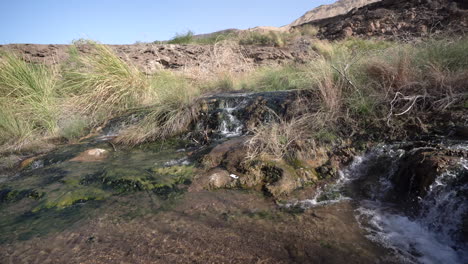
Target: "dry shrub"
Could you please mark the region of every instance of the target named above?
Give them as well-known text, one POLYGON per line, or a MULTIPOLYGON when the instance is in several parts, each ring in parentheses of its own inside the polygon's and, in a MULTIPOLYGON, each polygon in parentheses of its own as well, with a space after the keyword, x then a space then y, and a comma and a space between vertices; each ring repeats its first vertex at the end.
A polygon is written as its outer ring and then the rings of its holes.
POLYGON ((199 111, 198 106, 194 101, 193 103, 185 105, 168 105, 168 104, 156 106, 140 121, 136 124, 130 126, 121 131, 117 137, 113 140, 115 143, 133 146, 146 142, 148 142, 163 139, 177 135, 188 130, 195 120, 197 120, 199 111))
POLYGON ((323 40, 315 39, 311 44, 311 48, 321 56, 327 59, 329 59, 333 57, 334 53, 334 48, 332 44, 328 41, 327 40, 323 40))
POLYGON ((210 56, 206 59, 202 61, 197 66, 185 67, 181 70, 182 75, 189 78, 202 86, 207 86, 206 83, 215 83, 221 80, 228 78, 233 80, 238 78, 246 73, 251 72, 253 68, 252 64, 247 60, 242 50, 242 48, 237 42, 230 40, 223 40, 214 44, 211 50, 210 56))
POLYGON ((434 98, 433 107, 438 110, 444 110, 455 104, 460 103, 468 97, 468 90, 466 86, 468 82, 468 70, 453 72, 447 70, 443 70, 438 67, 432 64, 425 75, 428 85, 431 89, 429 91, 430 95, 434 98))
POLYGON ((379 59, 376 59, 368 63, 366 71, 370 78, 375 80, 379 82, 381 86, 384 90, 383 92, 389 93, 393 94, 397 92, 403 92, 403 90, 407 90, 413 82, 414 83, 418 78, 418 70, 414 68, 407 54, 404 54, 398 58, 397 63, 392 63, 391 61, 379 59))
POLYGON ((264 154, 268 154, 273 156, 276 158, 283 158, 287 155, 291 155, 292 153, 296 153, 299 149, 304 147, 304 140, 309 135, 307 129, 310 119, 303 117, 301 118, 294 118, 290 120, 285 120, 281 119, 276 122, 272 122, 258 127, 253 130, 253 135, 248 142, 248 154, 246 158, 253 159, 264 154))
POLYGON ((328 119, 336 119, 341 112, 343 104, 343 90, 346 86, 345 81, 340 77, 342 76, 336 77, 336 72, 332 66, 331 62, 324 59, 319 59, 310 65, 310 69, 308 71, 308 77, 311 81, 312 86, 312 90, 317 91, 317 98, 315 103, 321 105, 322 111, 328 115, 328 119))

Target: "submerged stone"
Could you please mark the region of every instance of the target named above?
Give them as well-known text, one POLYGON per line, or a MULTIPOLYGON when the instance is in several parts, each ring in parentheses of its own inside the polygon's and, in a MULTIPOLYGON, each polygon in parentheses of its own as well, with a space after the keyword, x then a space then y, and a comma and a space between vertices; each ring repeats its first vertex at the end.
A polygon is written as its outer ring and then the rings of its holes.
POLYGON ((77 156, 71 159, 70 161, 87 162, 92 162, 101 161, 105 159, 109 156, 109 152, 107 150, 98 148, 93 148, 95 149, 90 149, 85 151, 81 153, 77 156))

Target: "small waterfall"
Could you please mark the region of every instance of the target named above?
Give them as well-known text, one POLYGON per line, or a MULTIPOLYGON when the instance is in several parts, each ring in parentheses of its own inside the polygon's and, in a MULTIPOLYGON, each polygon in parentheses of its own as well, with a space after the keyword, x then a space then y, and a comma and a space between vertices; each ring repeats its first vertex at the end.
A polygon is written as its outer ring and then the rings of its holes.
MULTIPOLYGON (((386 194, 392 191, 393 187, 389 179, 394 173, 398 159, 394 159, 388 166, 389 170, 387 174, 379 176, 379 183, 373 191, 373 198, 360 200, 360 205, 356 212, 356 217, 362 228, 368 232, 367 237, 394 251, 396 255, 402 262, 411 263, 468 263, 468 245, 460 241, 460 234, 463 218, 468 215, 468 204, 467 197, 468 185, 465 180, 463 184, 461 177, 468 177, 468 162, 461 158, 456 168, 442 172, 430 186, 426 196, 418 199, 419 211, 412 215, 406 215, 393 204, 385 202, 384 198, 386 194)), ((362 172, 350 170, 357 177, 366 177, 373 176, 362 172)), ((368 165, 362 164, 355 167, 368 168, 368 165)), ((402 149, 395 152, 403 153, 402 149)))
POLYGON ((242 133, 244 127, 242 123, 240 121, 233 113, 236 109, 236 107, 225 107, 227 108, 223 108, 221 114, 222 116, 220 125, 219 130, 221 134, 222 135, 226 137, 231 137, 240 136, 242 133))
MULTIPOLYGON (((416 149, 404 150, 398 145, 385 145, 376 148, 362 156, 356 157, 351 165, 341 171, 336 183, 321 188, 312 199, 290 202, 282 205, 286 207, 298 206, 302 208, 307 208, 324 205, 350 199, 358 201, 358 207, 355 211, 355 216, 362 229, 366 231, 369 239, 378 243, 391 250, 400 263, 422 263, 426 264, 439 263, 468 263, 468 245, 461 240, 461 231, 464 218, 468 217, 468 180, 468 160, 461 158, 455 167, 441 172, 429 187, 426 196, 417 198, 418 209, 409 214, 398 205, 388 200, 389 194, 393 194, 394 188, 391 180, 397 171, 402 157, 406 154, 411 153, 416 149)), ((445 149, 456 150, 468 150, 467 144, 457 144, 447 145, 445 149)))
POLYGON ((219 126, 218 130, 221 135, 225 137, 233 137, 242 135, 244 127, 243 123, 240 121, 236 115, 236 112, 246 106, 244 100, 240 100, 236 98, 238 100, 226 100, 219 105, 219 126))

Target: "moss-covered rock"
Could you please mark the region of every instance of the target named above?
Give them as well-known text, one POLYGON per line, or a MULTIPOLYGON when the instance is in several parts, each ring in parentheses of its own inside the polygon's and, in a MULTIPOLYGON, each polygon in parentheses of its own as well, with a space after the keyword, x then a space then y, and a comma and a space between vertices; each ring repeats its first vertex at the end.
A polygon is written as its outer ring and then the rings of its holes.
POLYGON ((5 202, 13 202, 18 201, 24 198, 28 198, 37 200, 43 197, 44 193, 38 191, 33 189, 26 189, 20 190, 8 188, 7 188, 0 190, 0 203, 5 202))

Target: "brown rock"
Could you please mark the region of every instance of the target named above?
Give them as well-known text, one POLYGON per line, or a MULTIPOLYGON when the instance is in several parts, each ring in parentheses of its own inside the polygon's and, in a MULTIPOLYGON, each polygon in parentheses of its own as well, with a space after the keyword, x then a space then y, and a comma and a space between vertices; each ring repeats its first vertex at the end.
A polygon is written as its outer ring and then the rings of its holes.
POLYGON ((247 137, 241 137, 229 140, 217 146, 211 150, 211 152, 204 157, 202 162, 205 167, 209 168, 213 168, 221 165, 223 162, 230 167, 241 161, 245 157, 246 151, 246 145, 247 137))
POLYGON ((235 180, 234 177, 231 177, 228 171, 221 169, 217 168, 212 170, 207 173, 208 179, 208 187, 211 189, 216 189, 229 187, 230 184, 235 180))
POLYGON ((373 22, 370 22, 367 27, 367 31, 370 32, 376 31, 375 30, 376 28, 373 22))
POLYGON ((350 27, 346 27, 342 30, 342 34, 344 38, 349 37, 353 35, 353 29, 350 27))
POLYGON ((37 158, 38 157, 31 157, 29 158, 28 158, 22 161, 21 162, 19 166, 19 169, 22 170, 26 168, 32 164, 37 158))

